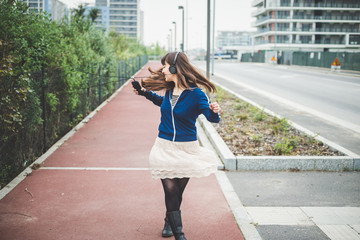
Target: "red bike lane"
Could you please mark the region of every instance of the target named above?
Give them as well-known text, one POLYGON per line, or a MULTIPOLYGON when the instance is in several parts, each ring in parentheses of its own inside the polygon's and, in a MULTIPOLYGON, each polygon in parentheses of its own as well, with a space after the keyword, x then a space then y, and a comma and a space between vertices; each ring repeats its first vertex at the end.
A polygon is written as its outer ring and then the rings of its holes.
MULTIPOLYGON (((148 161, 148 155, 157 135, 157 129, 160 119, 159 108, 144 98, 133 93, 131 84, 127 83, 86 125, 81 128, 45 160, 39 169, 35 170, 0 200, 0 240, 49 240, 72 239, 77 240, 92 239, 96 240, 135 239, 162 239, 161 234, 165 213, 164 196, 160 180, 151 180, 148 161)), ((184 230, 187 239, 215 239, 244 239, 237 225, 215 176, 191 179, 185 192, 182 207, 184 230)), ((159 67, 159 62, 149 62, 136 76, 148 76, 147 66, 159 67)))

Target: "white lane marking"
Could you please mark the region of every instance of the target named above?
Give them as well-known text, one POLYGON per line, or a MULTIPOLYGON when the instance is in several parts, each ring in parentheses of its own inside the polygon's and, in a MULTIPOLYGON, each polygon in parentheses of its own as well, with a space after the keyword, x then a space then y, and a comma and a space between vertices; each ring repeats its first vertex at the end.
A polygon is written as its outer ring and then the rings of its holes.
POLYGON ((294 74, 292 75, 282 75, 278 77, 280 78, 287 79, 299 77, 299 75, 294 74))
POLYGON ((323 119, 345 128, 352 130, 358 133, 360 133, 360 125, 357 125, 330 115, 313 109, 305 106, 286 99, 278 96, 274 94, 264 91, 241 82, 239 82, 233 79, 222 75, 216 74, 216 76, 217 76, 235 84, 241 86, 250 90, 256 92, 273 100, 278 102, 289 106, 299 110, 302 111, 306 112, 323 119))
MULTIPOLYGON (((354 78, 358 80, 360 79, 359 74, 355 75, 348 73, 335 73, 330 71, 318 70, 310 68, 302 69, 295 68, 298 66, 287 67, 289 66, 271 66, 266 64, 260 63, 259 64, 255 63, 251 63, 249 66, 255 65, 259 67, 265 67, 269 70, 275 70, 284 69, 295 72, 292 74, 299 76, 305 72, 310 72, 320 74, 332 74, 332 76, 341 77, 341 76, 346 77, 354 78), (300 75, 298 74, 296 73, 300 73, 300 75)), ((358 87, 360 86, 360 82, 355 82, 343 81, 324 77, 320 77, 316 76, 316 79, 322 79, 328 81, 336 82, 343 85, 345 84, 358 87)), ((260 69, 248 68, 244 68, 240 70, 243 72, 258 72, 259 70, 260 69)), ((198 66, 200 65, 197 66, 205 71, 204 66, 198 66)), ((233 64, 232 68, 234 68, 239 65, 237 64, 233 64)), ((241 63, 242 65, 245 64, 241 63)), ((214 74, 217 75, 219 74, 214 74)))
POLYGON ((130 168, 112 167, 41 167, 40 170, 81 170, 100 171, 147 171, 151 169, 149 168, 130 168))

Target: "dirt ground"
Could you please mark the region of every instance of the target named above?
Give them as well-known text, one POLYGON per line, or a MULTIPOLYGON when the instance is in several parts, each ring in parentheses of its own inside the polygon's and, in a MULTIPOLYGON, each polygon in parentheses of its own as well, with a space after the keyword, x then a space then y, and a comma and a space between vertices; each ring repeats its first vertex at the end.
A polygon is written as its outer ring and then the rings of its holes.
POLYGON ((219 103, 221 107, 221 120, 219 124, 214 124, 214 126, 226 143, 234 155, 260 156, 263 155, 289 155, 293 156, 297 155, 308 156, 338 156, 343 154, 333 150, 315 139, 316 136, 308 136, 289 125, 286 119, 281 119, 268 115, 264 111, 245 102, 233 95, 218 87, 218 92, 211 94, 211 98, 219 103))

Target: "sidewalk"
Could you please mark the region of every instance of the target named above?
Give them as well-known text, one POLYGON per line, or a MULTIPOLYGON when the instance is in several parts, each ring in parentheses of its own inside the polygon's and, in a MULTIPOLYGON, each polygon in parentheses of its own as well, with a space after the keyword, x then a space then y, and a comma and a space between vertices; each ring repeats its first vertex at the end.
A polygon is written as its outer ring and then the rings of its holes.
MULTIPOLYGON (((151 179, 148 162, 148 155, 156 137, 160 116, 159 108, 144 98, 133 93, 131 85, 129 83, 81 128, 41 163, 41 168, 35 170, 0 200, 0 240, 29 240, 68 239, 81 240, 87 239, 102 240, 120 240, 162 239, 161 234, 165 212, 164 196, 160 181, 151 179)), ((244 239, 241 233, 215 176, 191 179, 185 192, 182 207, 184 230, 187 239, 194 240, 244 239)), ((137 76, 147 76, 147 66, 158 66, 152 61, 139 72, 137 76)), ((2 192, 9 189, 3 188, 2 192)))

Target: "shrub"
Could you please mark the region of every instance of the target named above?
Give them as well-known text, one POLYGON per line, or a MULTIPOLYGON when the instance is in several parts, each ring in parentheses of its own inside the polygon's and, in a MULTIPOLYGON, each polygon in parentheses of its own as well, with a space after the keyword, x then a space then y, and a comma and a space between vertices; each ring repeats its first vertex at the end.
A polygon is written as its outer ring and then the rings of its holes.
POLYGON ((275 153, 275 154, 280 155, 290 155, 291 151, 293 148, 293 146, 291 146, 290 141, 288 138, 283 138, 280 142, 276 143, 273 149, 275 153))
MULTIPOLYGON (((117 73, 118 60, 146 53, 147 49, 136 41, 131 41, 125 38, 119 51, 112 41, 120 36, 107 37, 102 31, 96 29, 92 23, 93 19, 84 18, 82 9, 76 10, 70 21, 66 18, 59 22, 52 22, 45 13, 36 14, 27 11, 27 7, 22 2, 10 0, 0 0, 0 137, 0 186, 4 185, 6 181, 19 173, 25 166, 30 164, 51 145, 68 131, 101 102, 116 90, 118 82, 117 73)), ((134 63, 132 69, 136 71, 134 63)))

